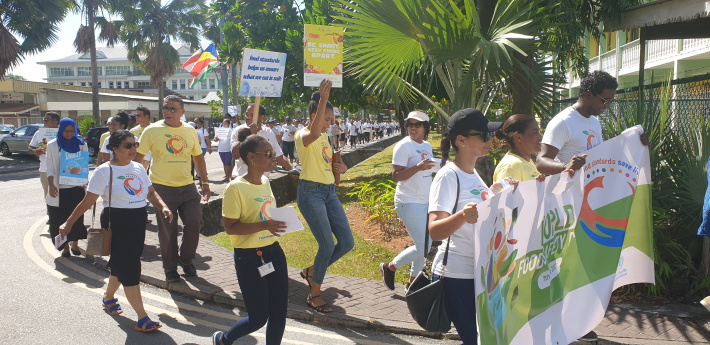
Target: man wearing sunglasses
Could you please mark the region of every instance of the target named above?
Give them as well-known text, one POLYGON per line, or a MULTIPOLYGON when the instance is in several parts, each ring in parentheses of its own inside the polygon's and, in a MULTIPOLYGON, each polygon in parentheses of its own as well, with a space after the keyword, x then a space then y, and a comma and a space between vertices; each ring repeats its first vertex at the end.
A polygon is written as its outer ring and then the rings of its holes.
MULTIPOLYGON (((43 137, 43 134, 47 131, 37 130, 29 144, 29 152, 34 155, 38 156, 40 162, 39 171, 41 184, 43 188, 45 199, 48 192, 48 185, 46 158, 46 145, 49 140, 43 137)), ((43 119, 44 128, 58 128, 60 120, 60 115, 55 112, 47 112, 43 119)))
MULTIPOLYGON (((247 171, 247 167, 243 161, 239 157, 239 147, 238 132, 243 128, 250 128, 252 133, 265 138, 272 146, 277 163, 287 170, 293 170, 293 167, 283 154, 282 150, 275 135, 267 125, 263 124, 266 116, 266 112, 264 107, 260 105, 257 118, 254 118, 254 104, 252 104, 245 110, 245 123, 237 127, 232 133, 230 141, 233 156, 236 160, 237 176, 243 176, 247 171)), ((264 174, 268 178, 268 172, 264 174)))
POLYGON ((196 269, 192 262, 195 256, 200 234, 199 230, 202 223, 202 215, 200 203, 200 196, 194 183, 191 171, 191 162, 194 161, 195 166, 201 177, 203 200, 209 200, 210 192, 205 162, 195 128, 180 120, 185 113, 183 100, 175 95, 168 95, 164 100, 162 111, 164 119, 149 126, 142 133, 135 161, 142 162, 145 155, 150 151, 154 157, 150 173, 150 178, 156 191, 174 214, 179 215, 183 224, 183 235, 181 244, 178 246, 177 216, 169 222, 161 217, 157 217, 159 240, 163 264, 167 282, 177 282, 181 280, 177 270, 178 265, 182 266, 185 276, 197 276, 196 269))

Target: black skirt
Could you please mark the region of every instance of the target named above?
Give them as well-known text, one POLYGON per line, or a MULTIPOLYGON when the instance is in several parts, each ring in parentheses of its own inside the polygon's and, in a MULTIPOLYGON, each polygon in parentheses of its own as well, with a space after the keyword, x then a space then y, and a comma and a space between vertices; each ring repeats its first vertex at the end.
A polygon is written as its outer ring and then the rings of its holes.
MULTIPOLYGON (((69 217, 76 207, 82 200, 85 194, 85 190, 80 187, 72 187, 74 188, 59 189, 59 207, 47 206, 49 218, 49 229, 52 242, 54 242, 54 238, 59 234, 59 228, 69 217)), ((87 230, 84 224, 84 215, 81 215, 74 224, 68 236, 68 241, 58 249, 62 250, 69 241, 74 241, 87 238, 87 230)))
MULTIPOLYGON (((128 209, 120 208, 111 208, 111 229, 112 233, 111 254, 108 264, 111 270, 111 275, 116 276, 124 287, 138 285, 140 281, 141 269, 141 257, 144 245, 147 214, 146 206, 141 208, 128 209)), ((102 228, 107 229, 109 224, 108 219, 108 208, 104 208, 100 217, 102 228)))

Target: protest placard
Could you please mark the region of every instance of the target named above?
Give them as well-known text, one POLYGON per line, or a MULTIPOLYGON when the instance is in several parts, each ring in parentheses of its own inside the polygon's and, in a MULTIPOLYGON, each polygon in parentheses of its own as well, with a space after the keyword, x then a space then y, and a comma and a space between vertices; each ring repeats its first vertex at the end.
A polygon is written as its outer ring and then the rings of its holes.
POLYGON ((64 184, 78 186, 82 186, 88 184, 89 166, 89 153, 86 151, 81 151, 74 153, 70 153, 62 150, 60 154, 60 166, 59 183, 64 184))
POLYGON ((343 56, 343 34, 344 32, 342 27, 305 24, 304 37, 304 86, 318 87, 323 79, 327 79, 331 80, 334 88, 342 88, 343 56))
POLYGON ((58 128, 43 128, 45 127, 38 129, 38 135, 37 133, 39 140, 38 147, 46 147, 47 143, 52 140, 57 138, 58 128))
POLYGON ((244 49, 239 96, 246 97, 280 97, 282 92, 283 80, 287 55, 283 53, 245 48, 244 49))

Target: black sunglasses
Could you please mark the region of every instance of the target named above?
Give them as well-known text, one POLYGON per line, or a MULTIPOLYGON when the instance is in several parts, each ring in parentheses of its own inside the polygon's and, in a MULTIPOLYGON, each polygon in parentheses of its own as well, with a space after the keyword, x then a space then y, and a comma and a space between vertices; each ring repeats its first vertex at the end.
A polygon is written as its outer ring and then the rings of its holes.
POLYGON ((162 111, 168 111, 172 113, 176 113, 180 108, 177 108, 164 106, 162 107, 162 111))
POLYGON ((466 137, 475 136, 481 136, 483 141, 486 142, 488 141, 489 137, 492 137, 493 133, 491 132, 481 132, 477 133, 474 133, 460 134, 466 137))
POLYGON ((254 152, 252 153, 259 154, 263 154, 267 157, 265 158, 272 158, 274 155, 273 151, 269 151, 265 152, 254 152))
POLYGON ((599 98, 603 100, 603 104, 606 105, 607 105, 614 101, 614 97, 606 99, 599 95, 597 95, 599 98))
POLYGON ((122 146, 126 149, 130 149, 134 147, 137 149, 139 146, 140 145, 139 142, 136 142, 132 143, 124 143, 122 146))
POLYGON ((406 122, 406 127, 409 128, 413 127, 415 128, 419 128, 423 126, 424 125, 420 122, 412 123, 413 122, 408 122, 407 124, 406 122))

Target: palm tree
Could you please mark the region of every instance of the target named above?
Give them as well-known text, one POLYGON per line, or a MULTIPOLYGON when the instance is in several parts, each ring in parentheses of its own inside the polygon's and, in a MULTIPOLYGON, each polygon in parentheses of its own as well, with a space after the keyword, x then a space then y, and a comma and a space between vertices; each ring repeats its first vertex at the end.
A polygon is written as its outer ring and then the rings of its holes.
POLYGON ((21 62, 26 54, 34 54, 45 50, 57 41, 58 24, 63 20, 72 4, 70 0, 0 0, 0 79, 12 68, 21 62))
POLYGON ((139 66, 151 76, 151 82, 159 89, 159 104, 163 105, 164 91, 163 79, 173 74, 180 61, 178 52, 171 44, 172 40, 185 42, 190 44, 193 51, 199 48, 199 29, 205 22, 204 13, 205 9, 204 0, 173 0, 162 6, 160 1, 152 0, 140 0, 133 3, 114 0, 114 8, 123 18, 123 23, 119 31, 119 35, 122 41, 126 43, 129 61, 139 66), (146 56, 142 61, 141 56, 146 56))
POLYGON ((104 0, 84 0, 81 6, 76 6, 85 17, 87 25, 80 25, 74 43, 74 45, 78 53, 85 53, 90 52, 91 61, 92 87, 92 102, 93 118, 96 123, 101 123, 99 107, 98 82, 98 75, 95 32, 96 28, 100 29, 99 41, 107 41, 107 46, 112 47, 118 42, 118 37, 117 28, 120 27, 120 21, 109 21, 104 16, 97 17, 96 15, 99 10, 103 10, 109 7, 109 3, 104 0))

